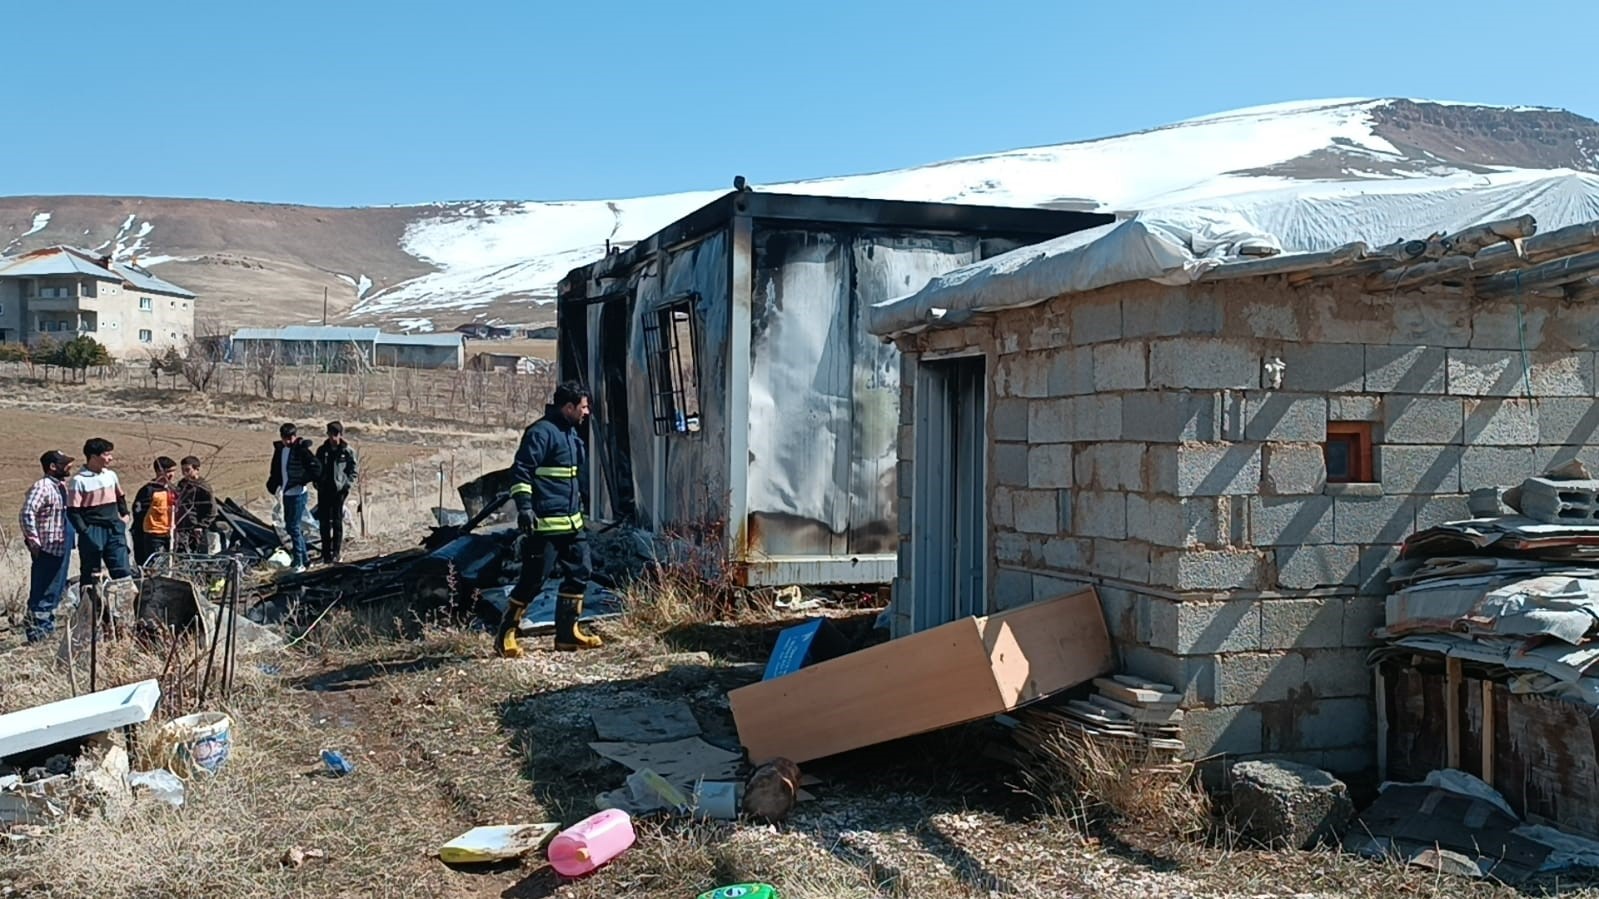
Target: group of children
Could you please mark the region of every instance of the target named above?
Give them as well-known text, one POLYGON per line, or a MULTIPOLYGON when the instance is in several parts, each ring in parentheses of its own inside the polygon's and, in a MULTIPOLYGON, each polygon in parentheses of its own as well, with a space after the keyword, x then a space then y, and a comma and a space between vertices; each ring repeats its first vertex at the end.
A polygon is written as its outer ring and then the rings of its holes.
POLYGON ((114 466, 114 443, 98 436, 85 441, 83 467, 74 473, 74 458, 54 449, 41 455, 42 476, 29 490, 20 515, 22 534, 32 560, 27 636, 31 642, 46 637, 53 629, 54 613, 66 585, 69 559, 75 544, 80 558, 80 583, 91 583, 103 567, 112 578, 130 577, 134 566, 143 566, 159 551, 208 553, 211 530, 218 514, 214 491, 201 474, 202 460, 191 455, 178 462, 162 455, 153 462, 153 478, 136 493, 131 509, 114 466), (130 561, 128 540, 131 531, 133 555, 130 561))
MULTIPOLYGON (((111 440, 95 437, 83 444, 83 467, 74 473, 74 458, 54 449, 41 455, 42 477, 30 487, 20 515, 21 530, 32 561, 27 636, 31 643, 53 632, 55 612, 68 581, 68 562, 75 547, 79 553, 80 583, 94 584, 102 569, 113 579, 127 578, 162 552, 205 555, 220 551, 220 536, 214 528, 220 514, 216 494, 201 472, 202 460, 192 455, 177 461, 161 455, 152 462, 152 478, 135 493, 131 507, 114 467, 116 451, 111 440)), ((281 496, 296 571, 310 564, 303 526, 312 487, 316 490, 316 517, 320 522, 322 562, 337 562, 342 547, 345 503, 357 477, 357 453, 345 440, 341 422, 327 424, 327 440, 314 451, 291 424, 284 424, 274 445, 267 490, 281 496)))

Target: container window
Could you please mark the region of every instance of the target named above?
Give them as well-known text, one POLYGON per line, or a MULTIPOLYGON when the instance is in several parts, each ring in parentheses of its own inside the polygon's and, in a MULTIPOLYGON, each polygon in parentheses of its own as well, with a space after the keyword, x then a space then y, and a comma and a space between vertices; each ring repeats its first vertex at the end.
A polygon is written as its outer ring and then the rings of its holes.
POLYGON ((644 315, 643 331, 648 355, 655 434, 696 433, 701 429, 700 384, 698 327, 696 310, 698 294, 688 294, 673 300, 644 315))

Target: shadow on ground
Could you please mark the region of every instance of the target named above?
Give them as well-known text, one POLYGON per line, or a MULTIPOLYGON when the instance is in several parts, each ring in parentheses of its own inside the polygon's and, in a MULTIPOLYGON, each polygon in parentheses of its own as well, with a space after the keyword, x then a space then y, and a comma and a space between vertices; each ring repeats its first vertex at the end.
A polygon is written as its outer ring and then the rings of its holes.
MULTIPOLYGON (((860 750, 802 766, 822 782, 812 789, 817 801, 804 803, 781 829, 862 870, 873 882, 906 884, 914 881, 874 857, 842 845, 841 834, 860 830, 919 847, 980 893, 1010 889, 955 832, 946 832, 934 818, 976 812, 998 820, 1007 829, 1027 829, 1039 824, 1038 803, 1018 790, 1015 769, 985 754, 992 742, 1005 739, 1003 727, 984 721, 860 750)), ((499 721, 521 763, 521 774, 549 820, 574 821, 594 812, 596 795, 622 786, 628 770, 595 754, 587 744, 597 739, 589 714, 594 710, 624 708, 651 701, 683 701, 692 708, 708 742, 739 752, 740 747, 726 692, 760 678, 759 668, 748 664, 724 666, 677 665, 657 674, 554 688, 509 697, 498 706, 499 721)), ((777 635, 793 621, 746 627, 707 625, 679 627, 669 635, 670 646, 681 651, 702 651, 725 663, 764 662, 777 635)), ((561 881, 545 869, 514 885, 503 896, 530 897, 553 895, 561 881)), ((872 639, 872 614, 842 619, 840 631, 857 645, 872 639)), ((1152 859, 1130 847, 1106 840, 1105 847, 1149 865, 1152 859)), ((726 871, 728 883, 748 872, 726 871)))
POLYGON ((321 673, 291 679, 287 684, 292 688, 317 692, 341 692, 371 687, 377 678, 430 671, 465 662, 467 658, 457 654, 420 655, 410 659, 364 662, 321 673))
MULTIPOLYGON (((801 614, 758 624, 735 624, 718 622, 681 625, 670 629, 661 635, 664 642, 674 650, 686 652, 705 652, 718 661, 736 663, 766 662, 775 646, 779 635, 784 629, 806 622, 815 616, 801 614)), ((873 631, 879 613, 873 610, 845 614, 827 618, 840 643, 833 655, 852 652, 883 641, 887 636, 873 631)))

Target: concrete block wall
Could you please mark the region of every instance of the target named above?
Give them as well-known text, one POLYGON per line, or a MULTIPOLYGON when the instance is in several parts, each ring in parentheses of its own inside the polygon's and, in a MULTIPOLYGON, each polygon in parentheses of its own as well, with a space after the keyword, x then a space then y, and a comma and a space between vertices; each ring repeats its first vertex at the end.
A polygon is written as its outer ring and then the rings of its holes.
MULTIPOLYGON (((1381 623, 1386 569, 1407 534, 1467 515, 1466 495, 1476 487, 1514 484, 1552 464, 1579 457, 1597 469, 1599 312, 1553 300, 1526 298, 1519 313, 1508 304, 1417 293, 1371 298, 1350 287, 1291 287, 1264 281, 1170 287, 1136 283, 1003 313, 958 330, 934 332, 937 350, 981 350, 989 360, 990 609, 1009 608, 1090 582, 1098 587, 1126 669, 1181 685, 1190 707, 1189 743, 1192 753, 1284 754, 1343 766, 1370 750, 1372 706, 1365 657, 1371 629, 1381 623), (1328 485, 1323 450, 1329 422, 1369 422, 1374 432, 1376 484, 1328 485), (1269 359, 1283 362, 1281 382, 1274 385, 1263 369, 1269 359)), ((914 383, 915 350, 933 348, 927 337, 905 341, 906 384, 914 383)))

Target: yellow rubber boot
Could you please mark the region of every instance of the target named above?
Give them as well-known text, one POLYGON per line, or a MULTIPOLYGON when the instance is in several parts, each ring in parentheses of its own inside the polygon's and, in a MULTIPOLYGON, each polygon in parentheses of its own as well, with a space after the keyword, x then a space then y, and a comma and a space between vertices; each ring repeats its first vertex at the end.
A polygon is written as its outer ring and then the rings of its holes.
POLYGON ((502 618, 495 640, 496 654, 503 658, 520 658, 525 654, 516 639, 521 619, 528 604, 512 600, 502 618))
POLYGON ((556 651, 571 651, 598 648, 603 645, 599 637, 584 632, 578 623, 582 613, 584 599, 583 595, 560 594, 557 601, 555 647, 556 651))

